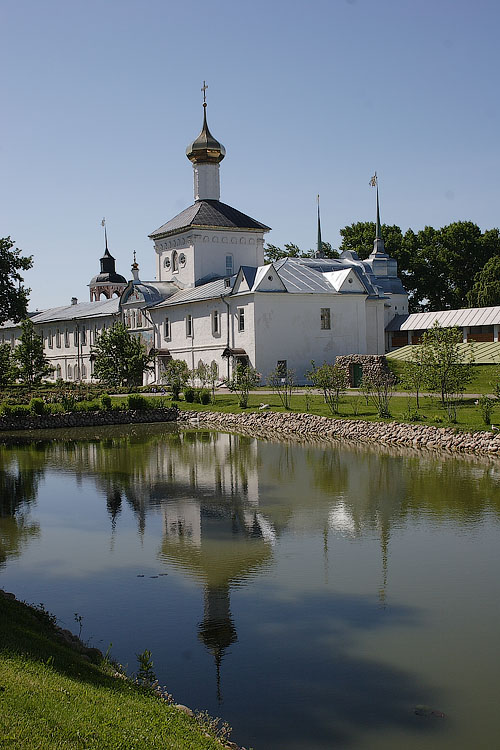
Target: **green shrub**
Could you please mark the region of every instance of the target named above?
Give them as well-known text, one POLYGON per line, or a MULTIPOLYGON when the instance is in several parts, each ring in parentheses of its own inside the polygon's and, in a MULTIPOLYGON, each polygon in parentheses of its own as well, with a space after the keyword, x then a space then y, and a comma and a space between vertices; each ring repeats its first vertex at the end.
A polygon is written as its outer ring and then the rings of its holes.
POLYGON ((47 412, 46 405, 43 399, 34 397, 31 400, 29 404, 29 409, 32 414, 38 415, 42 415, 47 412))
POLYGON ((184 397, 185 401, 189 403, 193 403, 195 399, 195 389, 191 387, 186 387, 184 390, 184 397))
POLYGON ((145 397, 138 394, 130 393, 127 398, 127 408, 130 410, 139 410, 139 411, 148 409, 150 405, 148 401, 145 397))
POLYGON ((201 404, 206 405, 210 403, 211 396, 210 392, 206 389, 202 389, 199 395, 201 404))
POLYGON ((2 407, 2 414, 9 416, 25 416, 30 414, 30 409, 28 405, 18 404, 14 404, 4 403, 2 407))
POLYGON ((101 395, 100 400, 101 404, 101 408, 104 410, 110 410, 111 408, 111 397, 107 394, 106 393, 101 395))

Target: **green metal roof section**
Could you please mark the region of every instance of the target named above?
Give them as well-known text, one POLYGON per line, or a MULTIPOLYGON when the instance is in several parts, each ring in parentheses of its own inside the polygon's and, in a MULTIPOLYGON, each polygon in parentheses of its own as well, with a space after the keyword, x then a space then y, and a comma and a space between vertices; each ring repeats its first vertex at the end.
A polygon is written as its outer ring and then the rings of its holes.
MULTIPOLYGON (((500 342, 471 342, 467 343, 459 344, 459 349, 468 353, 472 351, 474 360, 474 364, 500 364, 500 342)), ((411 351, 415 349, 419 345, 407 345, 386 354, 386 358, 402 361, 408 359, 411 351)))

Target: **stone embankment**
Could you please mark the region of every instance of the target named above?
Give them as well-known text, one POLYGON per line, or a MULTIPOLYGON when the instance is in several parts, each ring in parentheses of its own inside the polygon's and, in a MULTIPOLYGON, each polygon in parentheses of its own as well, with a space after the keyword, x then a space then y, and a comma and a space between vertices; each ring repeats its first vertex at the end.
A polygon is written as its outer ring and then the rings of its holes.
POLYGON ((71 412, 58 414, 36 415, 27 414, 13 416, 7 415, 0 415, 0 431, 15 431, 41 429, 48 429, 95 426, 160 422, 177 422, 179 411, 176 407, 142 410, 116 410, 93 412, 71 412))
POLYGON ((416 424, 404 424, 396 422, 368 422, 361 420, 336 419, 308 414, 265 412, 234 414, 211 412, 179 412, 179 421, 197 425, 204 425, 227 430, 242 429, 264 436, 292 436, 331 440, 345 440, 375 444, 405 446, 418 449, 441 450, 457 453, 491 455, 500 454, 500 433, 483 431, 473 432, 462 432, 454 429, 416 424))

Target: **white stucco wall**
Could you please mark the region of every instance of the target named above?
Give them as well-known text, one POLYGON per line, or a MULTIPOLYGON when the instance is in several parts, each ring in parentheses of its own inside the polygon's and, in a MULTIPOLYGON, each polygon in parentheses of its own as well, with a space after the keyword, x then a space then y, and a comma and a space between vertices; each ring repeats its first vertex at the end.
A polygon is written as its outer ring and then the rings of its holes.
MULTIPOLYGON (((255 302, 256 366, 265 380, 270 372, 275 369, 279 360, 287 360, 287 367, 294 370, 297 383, 305 382, 305 372, 311 368, 311 359, 320 365, 323 361, 334 362, 336 356, 354 353, 368 354, 365 305, 366 295, 292 294, 256 293, 255 302), (321 330, 321 308, 330 308, 331 330, 321 330)), ((384 342, 382 329, 381 347, 384 342)), ((383 309, 380 314, 383 321, 383 309)))

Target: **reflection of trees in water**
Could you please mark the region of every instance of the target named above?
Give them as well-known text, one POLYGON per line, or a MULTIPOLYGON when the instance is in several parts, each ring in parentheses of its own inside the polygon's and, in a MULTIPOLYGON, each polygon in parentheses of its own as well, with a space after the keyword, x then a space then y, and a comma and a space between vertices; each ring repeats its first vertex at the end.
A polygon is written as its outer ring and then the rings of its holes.
POLYGON ((17 556, 21 553, 22 549, 31 539, 39 536, 40 532, 39 523, 29 521, 29 506, 37 497, 39 482, 44 473, 43 467, 44 459, 40 460, 40 451, 34 451, 32 455, 33 459, 32 463, 24 451, 14 454, 12 450, 6 448, 0 450, 0 567, 4 565, 8 557, 17 556))

